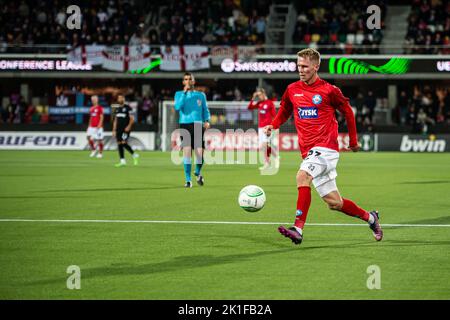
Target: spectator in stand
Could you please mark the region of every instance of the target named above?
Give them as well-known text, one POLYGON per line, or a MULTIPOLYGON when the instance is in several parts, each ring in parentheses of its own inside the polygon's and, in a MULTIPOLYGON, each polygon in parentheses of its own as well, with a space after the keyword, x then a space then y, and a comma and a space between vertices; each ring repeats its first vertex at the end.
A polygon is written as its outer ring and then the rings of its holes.
POLYGON ((6 46, 8 51, 27 50, 13 46, 19 44, 47 44, 62 45, 56 49, 51 46, 41 47, 39 51, 56 52, 64 53, 67 47, 74 47, 84 44, 103 44, 107 45, 120 44, 135 44, 150 43, 154 45, 161 44, 230 44, 235 43, 249 45, 263 43, 265 34, 265 18, 268 13, 269 1, 259 1, 255 4, 248 2, 227 1, 200 2, 167 0, 164 5, 160 3, 116 0, 93 2, 86 2, 82 7, 82 23, 81 30, 68 30, 65 25, 68 17, 65 11, 71 1, 63 0, 57 2, 45 1, 39 2, 37 6, 33 0, 23 0, 19 2, 12 2, 2 9, 2 22, 0 32, 4 40, 0 39, 0 51, 6 46))
POLYGON ((10 100, 10 102, 7 108, 8 119, 7 120, 8 123, 18 123, 18 108, 19 110, 17 103, 14 102, 10 100))
POLYGON ((436 90, 436 94, 438 102, 438 110, 436 120, 439 123, 445 122, 446 118, 449 123, 450 117, 450 95, 448 95, 448 88, 437 88, 436 90))
POLYGON ((435 124, 435 121, 425 112, 423 108, 420 108, 417 114, 416 121, 416 131, 423 134, 432 133, 433 129, 433 125, 435 124))
POLYGON ((56 101, 56 106, 61 107, 65 107, 69 106, 69 100, 67 96, 62 92, 61 93, 61 94, 57 96, 56 101))
POLYGON ((34 105, 30 104, 28 104, 25 114, 24 119, 24 123, 25 123, 29 124, 33 122, 33 116, 35 115, 36 111, 36 109, 34 105))
POLYGON ((18 115, 18 119, 19 123, 24 123, 25 119, 25 116, 27 108, 28 105, 23 96, 21 96, 19 97, 18 106, 18 112, 17 110, 18 115))
MULTIPOLYGON (((344 4, 330 0, 323 0, 318 3, 311 1, 299 2, 297 9, 298 14, 297 23, 294 34, 294 41, 303 45, 313 47, 320 45, 324 46, 322 51, 330 54, 343 53, 378 53, 378 46, 383 38, 382 30, 371 30, 367 29, 365 22, 369 16, 366 12, 367 6, 367 2, 355 3, 344 2, 344 4), (359 49, 360 45, 366 46, 359 49)), ((381 7, 381 28, 384 29, 384 22, 386 11, 386 5, 384 0, 375 0, 370 3, 381 7)))
POLYGON ((398 109, 397 115, 398 113, 398 123, 400 123, 403 125, 406 123, 408 111, 408 107, 411 103, 409 99, 405 90, 402 90, 399 97, 398 102, 397 111, 398 109))
POLYGON ((405 40, 405 53, 432 54, 447 54, 450 50, 444 46, 449 44, 448 34, 450 33, 450 19, 448 13, 450 9, 450 3, 447 1, 423 0, 414 0, 412 4, 411 13, 408 19, 408 29, 405 40), (448 35, 443 38, 443 35, 448 35))
POLYGON ((368 110, 368 119, 370 124, 374 123, 373 122, 373 118, 374 112, 376 105, 376 99, 373 93, 373 91, 369 90, 366 97, 365 102, 365 104, 368 110))
POLYGON ((9 118, 8 106, 6 105, 2 105, 0 111, 0 123, 7 123, 9 118))
POLYGON ((357 96, 354 100, 353 105, 356 109, 356 122, 360 124, 364 123, 363 122, 363 116, 364 96, 361 92, 358 92, 357 96))
POLYGON ((140 108, 138 109, 139 115, 138 113, 139 122, 143 123, 152 124, 153 124, 153 120, 151 115, 150 112, 153 106, 153 102, 152 99, 150 99, 148 95, 145 95, 142 100, 142 104, 139 104, 140 108))

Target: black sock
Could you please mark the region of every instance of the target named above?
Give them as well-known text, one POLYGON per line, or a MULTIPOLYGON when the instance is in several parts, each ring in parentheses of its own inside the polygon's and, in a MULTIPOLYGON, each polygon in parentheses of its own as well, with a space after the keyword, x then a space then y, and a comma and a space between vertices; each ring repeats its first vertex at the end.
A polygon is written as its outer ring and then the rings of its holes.
POLYGON ((131 147, 132 146, 127 145, 129 144, 124 144, 123 147, 129 152, 131 153, 129 154, 134 154, 134 152, 131 147))
POLYGON ((121 159, 125 158, 124 157, 124 146, 122 144, 118 144, 118 150, 120 158, 121 159))

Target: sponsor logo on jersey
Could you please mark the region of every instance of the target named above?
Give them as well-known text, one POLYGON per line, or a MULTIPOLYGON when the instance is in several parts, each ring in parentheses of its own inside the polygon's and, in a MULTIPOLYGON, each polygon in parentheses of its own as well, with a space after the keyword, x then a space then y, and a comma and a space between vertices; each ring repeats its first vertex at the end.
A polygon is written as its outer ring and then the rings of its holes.
POLYGON ((316 107, 298 107, 298 115, 300 119, 314 119, 318 118, 318 108, 316 107))
POLYGON ((317 94, 312 97, 312 102, 316 105, 321 103, 322 102, 322 98, 321 95, 317 94))
POLYGON ((300 97, 303 97, 305 95, 302 93, 298 94, 297 92, 295 95, 294 93, 294 97, 298 97, 296 96, 300 97))

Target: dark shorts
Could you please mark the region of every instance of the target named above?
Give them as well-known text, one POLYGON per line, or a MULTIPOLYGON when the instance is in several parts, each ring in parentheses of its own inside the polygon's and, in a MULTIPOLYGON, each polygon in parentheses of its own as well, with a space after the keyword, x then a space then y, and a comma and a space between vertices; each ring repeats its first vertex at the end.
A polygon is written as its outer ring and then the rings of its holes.
POLYGON ((181 147, 185 147, 189 146, 194 149, 195 148, 205 148, 204 135, 205 130, 202 123, 191 123, 189 124, 180 124, 180 129, 185 129, 180 132, 181 140, 181 147))
POLYGON ((117 142, 127 142, 127 141, 129 137, 131 132, 129 131, 125 131, 124 128, 118 128, 116 132, 116 138, 117 142))

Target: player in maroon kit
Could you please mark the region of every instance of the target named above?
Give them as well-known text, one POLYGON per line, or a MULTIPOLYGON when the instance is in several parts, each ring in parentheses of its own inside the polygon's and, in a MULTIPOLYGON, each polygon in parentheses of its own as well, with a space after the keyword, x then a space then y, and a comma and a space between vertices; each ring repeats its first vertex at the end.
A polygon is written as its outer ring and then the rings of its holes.
POLYGON ((104 136, 103 129, 104 116, 103 107, 98 104, 98 97, 95 95, 91 97, 92 106, 89 111, 90 115, 89 124, 87 131, 87 138, 91 151, 90 157, 97 155, 97 158, 102 158, 103 146, 103 140, 104 136), (98 142, 97 143, 97 147, 95 146, 94 141, 98 142))
POLYGON ((250 110, 254 109, 258 109, 258 128, 259 146, 260 150, 264 153, 265 159, 264 167, 260 167, 260 171, 269 168, 270 164, 270 158, 272 151, 270 144, 270 137, 267 136, 264 131, 264 127, 271 124, 273 119, 276 115, 276 110, 274 104, 267 96, 263 88, 257 88, 253 95, 248 107, 250 110))
POLYGON ((280 109, 272 123, 264 128, 266 134, 270 136, 272 129, 277 129, 294 114, 295 124, 298 135, 299 146, 303 160, 296 177, 298 192, 296 216, 294 226, 286 228, 281 225, 278 229, 281 234, 289 238, 296 244, 300 244, 303 239, 303 229, 311 202, 311 181, 321 198, 328 204, 330 209, 340 211, 348 215, 356 217, 368 222, 370 228, 376 240, 380 241, 383 235, 377 210, 369 212, 359 207, 352 201, 341 196, 336 185, 336 166, 339 158, 338 137, 338 125, 335 115, 336 110, 342 113, 346 120, 350 138, 349 149, 355 152, 359 150, 361 146, 358 142, 354 115, 348 99, 342 93, 340 89, 319 78, 317 73, 320 65, 320 53, 310 48, 298 52, 297 64, 300 77, 300 81, 294 82, 288 86, 281 100, 280 109))

